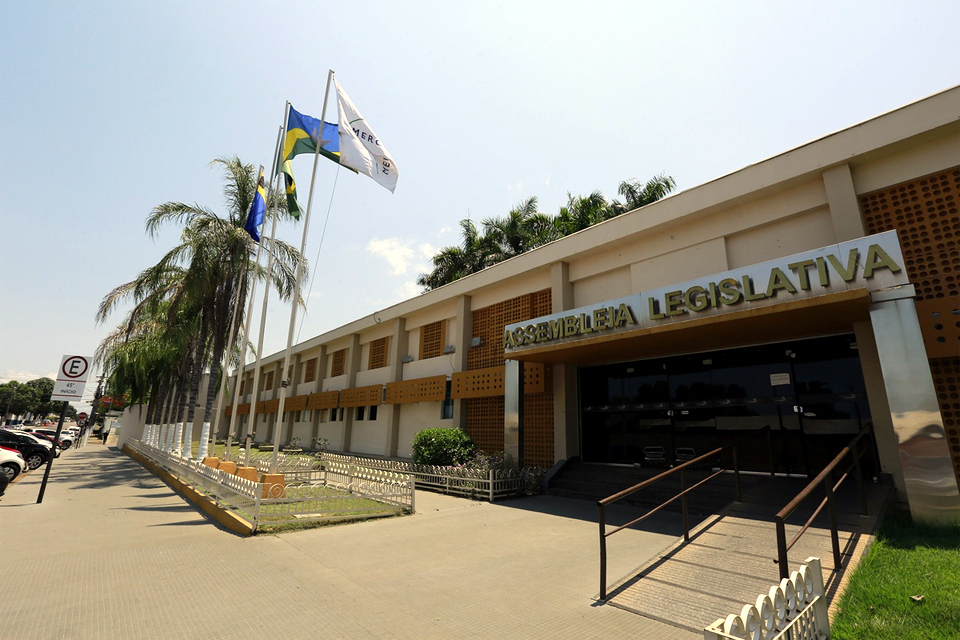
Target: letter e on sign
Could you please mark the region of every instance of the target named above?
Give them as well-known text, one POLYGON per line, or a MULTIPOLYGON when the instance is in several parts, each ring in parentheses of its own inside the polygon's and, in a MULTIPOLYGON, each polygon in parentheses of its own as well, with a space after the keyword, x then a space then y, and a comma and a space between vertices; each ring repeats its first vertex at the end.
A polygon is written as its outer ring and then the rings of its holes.
POLYGON ((63 357, 51 397, 51 400, 80 401, 83 390, 90 371, 92 359, 86 356, 67 355, 63 357))

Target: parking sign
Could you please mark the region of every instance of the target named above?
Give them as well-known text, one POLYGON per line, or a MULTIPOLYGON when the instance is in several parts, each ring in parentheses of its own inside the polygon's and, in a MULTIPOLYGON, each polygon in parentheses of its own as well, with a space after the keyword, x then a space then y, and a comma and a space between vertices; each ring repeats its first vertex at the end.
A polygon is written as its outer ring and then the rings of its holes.
POLYGON ((57 378, 50 400, 80 401, 91 366, 92 358, 85 356, 65 355, 58 370, 57 378))

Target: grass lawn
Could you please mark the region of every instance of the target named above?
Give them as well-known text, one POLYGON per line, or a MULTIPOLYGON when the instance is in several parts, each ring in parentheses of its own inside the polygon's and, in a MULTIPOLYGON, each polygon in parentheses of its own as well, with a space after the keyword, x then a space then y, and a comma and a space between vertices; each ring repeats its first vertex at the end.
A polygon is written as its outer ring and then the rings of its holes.
POLYGON ((900 640, 957 640, 960 636, 960 526, 934 526, 914 524, 908 512, 891 509, 882 524, 877 538, 852 576, 849 584, 838 605, 838 612, 832 624, 833 637, 839 640, 877 640, 881 638, 900 640))

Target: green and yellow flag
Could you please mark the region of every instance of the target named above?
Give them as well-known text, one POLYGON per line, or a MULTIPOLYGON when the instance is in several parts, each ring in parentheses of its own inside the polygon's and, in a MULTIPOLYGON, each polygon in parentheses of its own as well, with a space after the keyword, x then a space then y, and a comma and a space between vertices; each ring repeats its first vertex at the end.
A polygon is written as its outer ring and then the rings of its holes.
POLYGON ((286 187, 286 197, 288 213, 293 217, 298 220, 302 211, 297 200, 296 186, 290 161, 288 160, 283 162, 282 169, 286 187))

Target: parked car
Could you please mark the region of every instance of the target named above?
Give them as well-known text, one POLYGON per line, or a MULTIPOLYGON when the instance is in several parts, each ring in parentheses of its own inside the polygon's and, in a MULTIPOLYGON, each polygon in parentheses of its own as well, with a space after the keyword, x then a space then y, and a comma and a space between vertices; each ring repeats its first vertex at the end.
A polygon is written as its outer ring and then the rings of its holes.
POLYGON ((694 448, 689 447, 677 447, 675 450, 675 459, 677 464, 681 464, 695 459, 697 455, 694 448))
POLYGON ((22 472, 28 467, 22 454, 16 449, 3 446, 0 446, 0 470, 6 477, 8 481, 12 481, 22 472))
POLYGON ((21 429, 17 429, 7 428, 6 431, 20 435, 27 436, 33 439, 38 443, 52 450, 53 446, 52 439, 48 437, 37 434, 30 433, 21 429))
POLYGON ((52 446, 49 442, 45 445, 39 443, 34 437, 24 433, 19 433, 4 429, 0 429, 0 446, 5 446, 13 448, 17 450, 22 454, 28 469, 33 470, 43 465, 50 459, 52 446))
POLYGON ((643 448, 644 462, 645 465, 654 466, 663 466, 667 464, 664 447, 659 446, 648 446, 643 448))
MULTIPOLYGON (((57 444, 61 449, 68 449, 73 443, 75 439, 69 432, 61 430, 59 441, 57 444)), ((56 436, 56 430, 52 429, 38 428, 30 429, 29 433, 39 434, 53 438, 56 436)))

